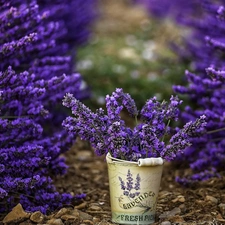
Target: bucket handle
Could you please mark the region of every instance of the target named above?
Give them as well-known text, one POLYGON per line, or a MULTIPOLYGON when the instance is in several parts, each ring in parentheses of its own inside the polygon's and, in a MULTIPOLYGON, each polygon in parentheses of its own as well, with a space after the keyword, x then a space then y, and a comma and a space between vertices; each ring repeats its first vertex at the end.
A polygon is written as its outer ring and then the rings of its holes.
POLYGON ((163 165, 163 159, 160 157, 156 158, 149 158, 139 159, 138 162, 138 166, 150 166, 163 165))
POLYGON ((163 165, 163 159, 161 157, 153 158, 149 158, 139 159, 138 162, 128 161, 120 159, 115 158, 110 155, 110 153, 108 153, 106 157, 108 160, 113 161, 113 160, 119 162, 123 162, 128 163, 135 164, 141 167, 146 166, 152 166, 163 165))

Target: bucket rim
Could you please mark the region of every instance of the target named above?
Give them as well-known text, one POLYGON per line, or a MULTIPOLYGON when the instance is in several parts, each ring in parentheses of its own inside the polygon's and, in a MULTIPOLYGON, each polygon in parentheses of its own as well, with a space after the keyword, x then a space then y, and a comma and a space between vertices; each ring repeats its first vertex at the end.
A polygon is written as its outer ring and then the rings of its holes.
POLYGON ((139 159, 137 162, 133 161, 129 161, 116 158, 112 157, 110 153, 108 152, 106 155, 106 159, 107 163, 110 163, 125 164, 123 163, 127 164, 139 166, 160 166, 164 164, 164 160, 160 157, 155 158, 155 157, 139 159))

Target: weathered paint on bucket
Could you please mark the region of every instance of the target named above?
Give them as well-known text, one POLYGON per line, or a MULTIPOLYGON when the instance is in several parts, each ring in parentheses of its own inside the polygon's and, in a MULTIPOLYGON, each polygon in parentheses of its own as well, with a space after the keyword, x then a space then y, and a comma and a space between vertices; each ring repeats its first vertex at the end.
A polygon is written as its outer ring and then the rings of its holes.
POLYGON ((138 166, 138 162, 132 162, 120 160, 113 158, 108 154, 106 158, 108 166, 109 183, 110 191, 110 198, 112 217, 112 221, 116 223, 123 224, 137 225, 138 224, 150 224, 155 222, 155 215, 158 193, 160 187, 161 177, 162 177, 163 165, 138 166))

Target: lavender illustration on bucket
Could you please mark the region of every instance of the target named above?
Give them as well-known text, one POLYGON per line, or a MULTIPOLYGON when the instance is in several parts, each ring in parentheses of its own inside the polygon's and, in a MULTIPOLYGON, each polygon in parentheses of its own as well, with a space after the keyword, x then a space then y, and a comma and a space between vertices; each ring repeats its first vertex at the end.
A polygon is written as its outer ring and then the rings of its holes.
POLYGON ((139 173, 137 174, 136 179, 136 183, 134 184, 133 180, 133 176, 130 171, 130 170, 129 168, 127 175, 127 181, 125 186, 125 183, 121 177, 119 177, 121 188, 123 191, 123 195, 130 197, 128 198, 133 198, 139 195, 141 193, 137 191, 140 190, 140 179, 141 181, 139 173))
POLYGON ((130 170, 129 168, 126 177, 126 181, 125 181, 119 176, 118 178, 120 182, 120 186, 122 191, 122 195, 118 198, 119 204, 120 207, 124 209, 130 209, 136 207, 144 208, 143 209, 143 214, 147 212, 147 211, 151 211, 154 210, 155 206, 151 201, 155 201, 154 196, 155 198, 155 193, 151 191, 149 192, 144 192, 142 193, 140 192, 141 188, 140 186, 141 182, 141 178, 139 172, 134 180, 133 175, 130 170))

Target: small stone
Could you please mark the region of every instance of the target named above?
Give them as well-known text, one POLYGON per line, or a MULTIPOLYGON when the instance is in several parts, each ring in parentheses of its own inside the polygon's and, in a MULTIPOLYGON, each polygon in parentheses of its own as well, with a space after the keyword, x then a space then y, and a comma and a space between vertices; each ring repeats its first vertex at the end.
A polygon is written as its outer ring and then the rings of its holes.
POLYGON ((70 210, 66 208, 63 208, 61 209, 56 213, 55 218, 59 218, 63 215, 68 214, 68 213, 70 210))
POLYGON ((163 199, 172 194, 172 193, 167 191, 163 191, 159 193, 159 199, 163 199))
MULTIPOLYGON (((18 224, 21 225, 31 225, 31 224, 30 220, 25 220, 27 221, 24 221, 18 224)), ((42 223, 42 225, 43 225, 43 224, 42 223)))
POLYGON ((97 195, 93 195, 92 198, 95 202, 96 201, 99 199, 99 196, 97 195))
POLYGON ((3 220, 3 223, 17 223, 21 221, 22 222, 24 220, 29 218, 30 216, 30 214, 24 211, 24 210, 21 204, 17 204, 12 210, 12 211, 7 214, 3 220))
POLYGON ((220 203, 219 206, 220 211, 223 217, 224 215, 225 217, 225 204, 224 203, 220 203))
POLYGON ((76 209, 84 209, 87 205, 89 203, 86 202, 84 202, 80 204, 79 205, 74 207, 76 209))
POLYGON ((80 216, 80 212, 82 211, 75 209, 71 212, 71 216, 72 215, 76 217, 79 217, 80 216))
POLYGON ((175 224, 179 223, 177 224, 185 222, 182 216, 176 215, 172 217, 171 216, 170 221, 174 224, 175 222, 175 224))
POLYGON ((195 202, 200 205, 203 205, 205 202, 202 200, 196 200, 195 202))
POLYGON ((185 201, 185 197, 181 195, 178 196, 174 199, 172 201, 173 203, 178 202, 184 203, 185 201))
MULTIPOLYGON (((98 222, 98 225, 115 225, 115 223, 111 223, 107 221, 103 220, 105 221, 101 221, 99 224, 98 222)), ((97 225, 97 224, 96 224, 96 225, 97 225)))
POLYGON ((180 214, 181 213, 181 209, 177 207, 172 210, 170 211, 167 211, 163 213, 160 215, 159 216, 160 219, 172 217, 176 215, 176 214, 180 214))
POLYGON ((44 215, 39 211, 35 211, 37 212, 32 213, 30 217, 30 220, 33 222, 38 223, 42 223, 44 219, 44 215))
POLYGON ((89 225, 94 225, 94 223, 90 220, 83 220, 82 222, 89 225))
POLYGON ((92 158, 92 152, 87 150, 81 150, 83 151, 78 151, 76 157, 78 160, 83 161, 90 161, 92 158))
POLYGON ((82 220, 92 220, 93 218, 90 214, 80 211, 79 212, 79 216, 80 216, 82 220))
POLYGON ((100 222, 101 220, 101 219, 97 217, 93 217, 93 221, 95 225, 96 224, 100 222))
POLYGON ((215 198, 215 197, 207 195, 205 199, 205 200, 214 204, 217 204, 218 203, 218 199, 215 198))
POLYGON ((92 203, 91 202, 89 206, 99 206, 99 203, 95 202, 92 203))
POLYGON ((102 211, 102 208, 98 206, 94 205, 91 205, 89 208, 90 211, 102 211))
POLYGON ((167 191, 163 191, 159 193, 158 200, 159 203, 163 203, 167 202, 170 197, 172 193, 167 191))
POLYGON ((186 205, 184 204, 182 204, 178 207, 182 210, 186 210, 186 205))
POLYGON ((67 220, 65 221, 70 220, 71 220, 75 221, 79 219, 78 216, 74 215, 66 214, 61 217, 62 220, 67 220))
POLYGON ((64 224, 61 219, 54 219, 54 218, 50 220, 47 222, 47 224, 52 225, 63 225, 64 224))
POLYGON ((223 219, 222 215, 219 213, 216 215, 216 219, 223 219))
POLYGON ((171 225, 171 222, 169 221, 165 221, 160 224, 162 225, 171 225))
POLYGON ((105 202, 100 202, 97 204, 101 205, 105 205, 105 202))
POLYGON ((225 203, 225 194, 222 194, 220 200, 221 198, 221 202, 224 203, 225 203))

